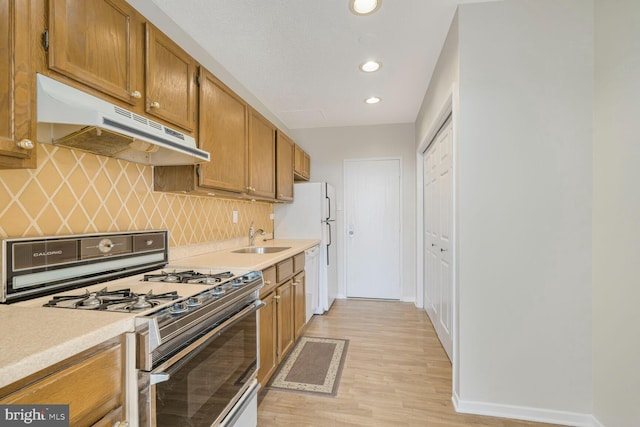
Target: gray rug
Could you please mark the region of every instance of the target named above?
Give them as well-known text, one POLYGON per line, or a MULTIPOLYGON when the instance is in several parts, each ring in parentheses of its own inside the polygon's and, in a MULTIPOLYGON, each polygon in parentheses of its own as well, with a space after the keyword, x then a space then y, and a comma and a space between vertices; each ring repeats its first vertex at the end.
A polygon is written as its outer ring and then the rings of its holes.
POLYGON ((348 345, 348 340, 340 339, 310 337, 302 336, 292 351, 268 384, 268 389, 315 393, 331 397, 336 395, 348 345))

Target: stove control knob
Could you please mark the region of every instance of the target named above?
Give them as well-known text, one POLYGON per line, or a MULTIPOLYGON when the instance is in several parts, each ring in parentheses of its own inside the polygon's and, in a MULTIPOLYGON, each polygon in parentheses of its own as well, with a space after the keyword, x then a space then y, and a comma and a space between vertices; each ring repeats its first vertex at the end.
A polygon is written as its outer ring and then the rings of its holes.
POLYGON ((189 298, 188 297, 187 304, 189 306, 198 306, 202 304, 203 303, 202 298, 201 296, 194 296, 189 298))
POLYGON ((181 301, 173 304, 170 309, 170 312, 174 314, 179 314, 184 312, 188 310, 189 309, 188 302, 186 301, 181 301))

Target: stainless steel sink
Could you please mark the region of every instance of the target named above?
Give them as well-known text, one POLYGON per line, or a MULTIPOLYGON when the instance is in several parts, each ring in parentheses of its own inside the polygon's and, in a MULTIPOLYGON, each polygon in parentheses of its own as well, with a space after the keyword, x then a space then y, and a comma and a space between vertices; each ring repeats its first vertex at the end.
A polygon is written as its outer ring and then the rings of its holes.
POLYGON ((290 247, 278 247, 272 246, 274 247, 252 247, 244 248, 232 251, 233 253, 256 254, 264 254, 275 253, 283 251, 292 248, 290 247))

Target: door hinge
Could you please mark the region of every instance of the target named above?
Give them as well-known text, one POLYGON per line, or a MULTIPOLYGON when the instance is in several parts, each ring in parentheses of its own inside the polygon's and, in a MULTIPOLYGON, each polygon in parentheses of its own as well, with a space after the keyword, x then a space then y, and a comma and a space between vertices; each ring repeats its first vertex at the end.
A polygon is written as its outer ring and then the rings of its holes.
POLYGON ((199 181, 200 175, 200 164, 197 164, 195 169, 196 173, 196 175, 199 181))
POLYGON ((201 82, 200 75, 196 74, 195 77, 195 81, 197 86, 200 86, 201 84, 201 82))
POLYGON ((48 51, 49 45, 49 33, 48 29, 45 29, 42 34, 41 39, 41 43, 45 51, 48 51))

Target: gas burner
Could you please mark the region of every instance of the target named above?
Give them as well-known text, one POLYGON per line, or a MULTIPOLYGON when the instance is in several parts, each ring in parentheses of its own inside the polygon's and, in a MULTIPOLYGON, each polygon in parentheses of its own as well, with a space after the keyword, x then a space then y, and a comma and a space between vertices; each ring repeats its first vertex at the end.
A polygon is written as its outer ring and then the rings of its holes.
POLYGON ((130 289, 124 289, 112 291, 108 291, 106 287, 98 291, 92 292, 87 291, 83 294, 53 296, 51 300, 43 305, 47 307, 58 307, 97 310, 104 310, 108 305, 120 302, 124 299, 130 298, 132 294, 130 289))
POLYGON ((179 296, 176 291, 173 291, 160 294, 154 294, 150 291, 145 294, 136 294, 132 293, 131 298, 127 300, 119 301, 125 304, 117 307, 111 307, 107 308, 117 311, 125 311, 130 312, 139 311, 157 306, 165 300, 171 300, 179 298, 179 296))
POLYGON ((219 283, 224 279, 235 276, 230 272, 226 272, 213 274, 205 274, 196 272, 192 270, 178 272, 174 271, 170 273, 162 271, 161 273, 155 274, 145 274, 142 281, 154 281, 178 283, 212 284, 219 283))
POLYGON ((51 300, 43 305, 47 307, 70 308, 89 310, 116 311, 121 312, 136 312, 157 306, 165 300, 171 300, 180 298, 176 291, 169 292, 157 295, 150 292, 146 294, 138 294, 134 293, 129 289, 125 289, 110 291, 105 288, 92 292, 87 291, 83 294, 76 294, 53 296, 51 300))

